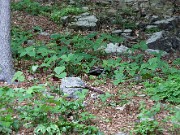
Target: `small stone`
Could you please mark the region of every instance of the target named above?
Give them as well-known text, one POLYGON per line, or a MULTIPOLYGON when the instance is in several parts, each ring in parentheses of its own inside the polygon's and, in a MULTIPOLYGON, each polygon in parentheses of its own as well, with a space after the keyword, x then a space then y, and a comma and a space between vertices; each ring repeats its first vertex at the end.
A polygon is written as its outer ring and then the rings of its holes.
POLYGON ((27 40, 27 45, 29 45, 29 46, 34 44, 36 42, 33 40, 27 40))
POLYGON ((106 45, 108 46, 105 48, 105 52, 108 53, 115 53, 122 54, 127 53, 131 53, 131 51, 129 51, 129 48, 125 46, 121 45, 120 44, 120 47, 118 43, 112 44, 114 43, 110 43, 106 45))
POLYGON ((123 132, 119 132, 114 135, 128 135, 128 134, 123 132))
POLYGON ((127 33, 131 33, 133 31, 130 29, 126 29, 122 32, 127 33))
POLYGON ((146 28, 147 29, 157 28, 157 25, 147 25, 146 28))
POLYGON ((90 13, 84 13, 79 16, 74 17, 76 18, 76 21, 71 23, 69 26, 74 29, 79 30, 77 29, 82 30, 95 30, 96 28, 96 27, 98 20, 96 17, 97 16, 91 15, 88 14, 90 13))
POLYGON ((83 106, 87 107, 85 106, 87 106, 87 102, 85 101, 83 101, 83 106))
POLYGON ((113 33, 111 34, 118 34, 118 35, 122 33, 122 30, 115 30, 111 32, 113 33))
POLYGON ((97 99, 98 97, 98 95, 94 93, 93 93, 89 96, 93 99, 97 99))
POLYGON ((140 94, 136 96, 140 97, 146 97, 146 95, 144 94, 140 94))
POLYGON ((44 36, 49 36, 50 34, 46 32, 42 32, 38 34, 44 36))
POLYGON ((64 94, 67 94, 69 98, 77 98, 79 97, 75 94, 78 90, 79 91, 81 92, 83 88, 84 86, 85 88, 85 83, 80 79, 82 78, 76 77, 66 77, 62 79, 61 82, 60 88, 64 94))
POLYGON ((115 109, 118 110, 123 111, 125 109, 126 105, 125 103, 125 105, 116 107, 115 109))
POLYGON ((83 10, 88 11, 89 9, 89 7, 82 7, 83 10))

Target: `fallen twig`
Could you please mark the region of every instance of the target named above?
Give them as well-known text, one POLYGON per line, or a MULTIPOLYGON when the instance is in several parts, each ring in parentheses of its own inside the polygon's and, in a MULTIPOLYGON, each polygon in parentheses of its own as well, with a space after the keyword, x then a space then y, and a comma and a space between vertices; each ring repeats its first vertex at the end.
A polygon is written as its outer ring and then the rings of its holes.
POLYGON ((85 88, 90 90, 91 91, 95 92, 99 94, 104 94, 106 93, 97 88, 90 86, 86 84, 83 86, 78 86, 66 87, 69 88, 85 88))

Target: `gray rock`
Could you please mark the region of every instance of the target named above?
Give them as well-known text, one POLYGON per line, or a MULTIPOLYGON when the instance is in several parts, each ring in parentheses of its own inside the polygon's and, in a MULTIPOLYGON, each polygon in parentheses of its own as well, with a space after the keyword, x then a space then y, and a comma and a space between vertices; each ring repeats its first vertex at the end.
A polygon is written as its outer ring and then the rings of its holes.
POLYGON ((93 22, 95 23, 99 20, 93 15, 89 15, 91 16, 86 16, 78 19, 78 21, 82 21, 93 22))
POLYGON ((147 29, 157 28, 159 26, 155 25, 147 25, 146 28, 147 29))
POLYGON ((69 3, 73 5, 76 3, 74 0, 70 0, 69 3))
POLYGON ((90 13, 84 13, 81 15, 76 17, 77 19, 77 21, 76 22, 72 22, 70 25, 70 27, 74 29, 87 30, 92 30, 96 29, 96 27, 98 20, 96 17, 97 16, 91 15, 88 14, 90 13))
POLYGON ((64 25, 65 24, 69 23, 69 16, 64 16, 62 18, 61 16, 61 21, 64 25))
POLYGON ((150 44, 153 43, 159 39, 162 38, 163 31, 159 31, 161 32, 157 32, 152 35, 146 42, 146 44, 150 44))
POLYGON ((126 108, 126 104, 122 106, 118 106, 114 109, 122 111, 126 108))
POLYGON ((153 15, 149 17, 150 23, 152 23, 156 21, 158 21, 159 17, 160 16, 154 15, 153 15))
POLYGON ((130 33, 123 33, 120 35, 126 39, 127 40, 129 40, 134 41, 132 40, 136 41, 137 37, 133 36, 130 36, 130 33))
POLYGON ((76 77, 66 77, 62 79, 61 82, 60 89, 61 89, 63 93, 68 95, 68 97, 73 98, 78 98, 76 94, 74 94, 78 91, 79 91, 81 92, 83 88, 84 86, 85 88, 85 83, 80 79, 82 78, 76 77))
POLYGON ((163 31, 159 32, 157 32, 152 35, 146 42, 146 45, 147 43, 149 49, 158 50, 162 50, 168 53, 171 52, 173 52, 177 50, 180 51, 180 39, 179 37, 174 35, 171 33, 163 31))
POLYGON ((128 133, 120 132, 119 132, 114 135, 128 135, 128 133))
POLYGON ((132 30, 130 29, 125 29, 121 35, 125 37, 126 39, 126 36, 130 36, 132 32, 132 30))
POLYGON ((88 11, 89 9, 89 7, 82 7, 83 10, 88 11))
POLYGON ((46 32, 42 32, 38 34, 44 36, 49 36, 50 34, 46 32))
POLYGON ((113 33, 111 34, 115 34, 119 35, 124 31, 120 30, 115 30, 111 32, 113 33))
POLYGON ((129 2, 135 2, 137 0, 124 0, 124 2, 128 3, 129 2))
POLYGON ((32 45, 36 42, 33 40, 27 40, 27 45, 31 46, 32 45))
POLYGON ((130 29, 125 29, 124 31, 120 30, 116 30, 112 31, 112 34, 118 35, 118 36, 122 35, 123 37, 127 39, 134 40, 135 38, 130 36, 132 32, 132 30, 130 29))
POLYGON ((173 16, 172 18, 167 18, 169 19, 160 20, 153 23, 157 25, 162 24, 168 24, 174 20, 175 18, 173 16))
POLYGON ((152 24, 158 25, 158 27, 162 29, 166 29, 170 30, 171 29, 176 29, 174 28, 178 27, 180 19, 180 17, 176 16, 170 18, 157 21, 156 21, 152 24))
POLYGON ((117 53, 115 54, 119 53, 117 54, 131 53, 131 50, 130 52, 128 47, 121 45, 120 47, 118 43, 112 44, 114 43, 110 43, 106 45, 108 46, 105 48, 105 52, 108 53, 117 53))
POLYGON ((87 27, 87 28, 91 27, 95 27, 97 25, 95 24, 97 23, 93 22, 86 20, 87 21, 83 20, 78 20, 80 21, 76 22, 76 25, 82 27, 87 27))
POLYGON ((127 33, 131 33, 133 31, 130 29, 126 29, 122 32, 127 33))
POLYGON ((87 12, 84 12, 86 13, 82 13, 79 17, 78 15, 77 18, 86 17, 84 16, 89 16, 91 14, 87 12))
POLYGON ((93 93, 89 96, 93 99, 97 99, 99 95, 98 95, 94 93, 93 93))
POLYGON ((146 95, 144 94, 140 94, 136 96, 140 97, 146 97, 146 95))
POLYGON ((149 54, 151 54, 158 53, 156 54, 162 53, 163 56, 169 54, 167 52, 163 51, 162 52, 159 50, 149 49, 148 48, 145 52, 149 54))

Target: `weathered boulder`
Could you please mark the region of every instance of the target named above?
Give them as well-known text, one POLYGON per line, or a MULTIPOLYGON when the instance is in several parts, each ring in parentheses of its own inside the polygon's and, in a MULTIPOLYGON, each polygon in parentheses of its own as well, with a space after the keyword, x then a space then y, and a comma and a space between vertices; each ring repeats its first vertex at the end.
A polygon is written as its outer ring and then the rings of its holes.
POLYGON ((162 34, 163 36, 163 31, 159 31, 161 32, 157 32, 152 35, 146 42, 146 44, 150 44, 162 38, 163 37, 162 34))
POLYGON ((163 31, 159 31, 161 32, 157 32, 152 35, 146 42, 146 45, 147 43, 149 49, 160 50, 162 50, 168 52, 174 52, 176 50, 180 51, 180 38, 175 35, 174 35, 171 33, 163 31))
POLYGON ((85 86, 85 82, 82 81, 81 78, 77 77, 66 77, 62 79, 61 82, 60 88, 64 94, 67 94, 69 98, 78 98, 78 96, 76 94, 77 91, 80 91, 80 93, 85 86))
POLYGON ((157 25, 158 27, 164 30, 169 30, 177 28, 179 24, 180 20, 180 16, 175 16, 173 17, 161 20, 155 21, 153 24, 157 25))
POLYGON ((95 15, 91 15, 88 13, 84 13, 79 16, 74 17, 76 18, 75 21, 70 24, 69 23, 70 28, 72 28, 76 30, 95 30, 97 28, 97 24, 98 20, 95 15))

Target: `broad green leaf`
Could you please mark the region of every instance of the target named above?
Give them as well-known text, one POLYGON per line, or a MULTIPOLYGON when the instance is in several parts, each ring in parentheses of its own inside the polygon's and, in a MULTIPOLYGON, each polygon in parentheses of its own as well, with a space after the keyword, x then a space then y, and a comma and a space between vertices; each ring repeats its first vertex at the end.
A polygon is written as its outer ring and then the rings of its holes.
POLYGON ((16 79, 17 80, 21 82, 23 82, 25 79, 25 75, 24 77, 23 72, 19 71, 17 71, 14 76, 12 80, 13 83, 16 79))
POLYGON ((54 69, 55 73, 59 75, 65 70, 65 66, 60 66, 58 67, 57 67, 54 69))

